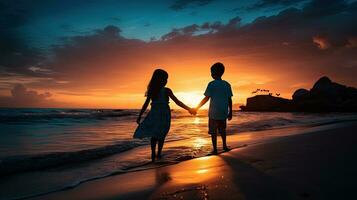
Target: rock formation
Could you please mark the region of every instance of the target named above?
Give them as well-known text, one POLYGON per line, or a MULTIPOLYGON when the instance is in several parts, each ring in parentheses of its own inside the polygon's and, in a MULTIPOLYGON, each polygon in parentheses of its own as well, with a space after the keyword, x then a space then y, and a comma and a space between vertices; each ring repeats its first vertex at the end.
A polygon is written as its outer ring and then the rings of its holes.
POLYGON ((259 95, 252 97, 248 98, 246 106, 239 107, 244 111, 279 111, 312 112, 357 112, 357 89, 352 87, 348 87, 331 81, 328 77, 323 77, 318 80, 310 90, 303 89, 299 89, 294 92, 291 99, 286 99, 278 97, 274 97, 269 95, 259 95))

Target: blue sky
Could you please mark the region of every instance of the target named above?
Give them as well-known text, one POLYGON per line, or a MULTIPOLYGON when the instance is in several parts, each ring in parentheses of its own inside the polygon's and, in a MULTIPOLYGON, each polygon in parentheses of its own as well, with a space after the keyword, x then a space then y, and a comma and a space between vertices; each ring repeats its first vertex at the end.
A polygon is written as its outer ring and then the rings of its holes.
MULTIPOLYGON (((260 1, 213 1, 203 5, 196 5, 196 2, 189 3, 183 9, 175 10, 170 8, 176 1, 128 1, 121 1, 115 0, 99 1, 93 0, 91 1, 58 1, 44 2, 31 8, 28 19, 26 24, 18 28, 20 35, 31 45, 38 47, 45 48, 50 45, 57 44, 61 38, 77 35, 85 35, 108 25, 114 25, 121 28, 122 32, 121 35, 127 38, 133 38, 148 41, 152 38, 160 39, 161 36, 169 32, 174 28, 178 28, 193 24, 199 24, 218 21, 225 22, 234 17, 238 16, 242 19, 242 23, 248 23, 261 16, 268 16, 275 15, 287 6, 275 6, 258 9, 245 9, 260 1)), ((299 7, 302 3, 293 3, 289 6, 299 7)))

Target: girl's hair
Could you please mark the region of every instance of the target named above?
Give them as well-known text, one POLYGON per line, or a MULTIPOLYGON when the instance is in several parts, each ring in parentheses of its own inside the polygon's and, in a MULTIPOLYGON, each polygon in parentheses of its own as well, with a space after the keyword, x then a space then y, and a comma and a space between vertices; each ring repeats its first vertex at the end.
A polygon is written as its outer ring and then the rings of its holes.
POLYGON ((162 88, 166 85, 168 77, 168 73, 165 71, 161 69, 156 69, 153 74, 151 79, 147 87, 147 90, 145 96, 147 96, 153 99, 157 98, 160 90, 162 88))

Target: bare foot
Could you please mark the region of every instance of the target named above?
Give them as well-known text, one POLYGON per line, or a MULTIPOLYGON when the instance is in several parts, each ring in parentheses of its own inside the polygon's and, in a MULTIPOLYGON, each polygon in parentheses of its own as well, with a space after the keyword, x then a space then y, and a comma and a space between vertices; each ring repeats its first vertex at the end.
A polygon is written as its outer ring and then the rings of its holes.
POLYGON ((226 152, 232 150, 226 146, 227 147, 223 147, 223 150, 226 152))
POLYGON ((155 153, 152 153, 151 158, 153 163, 154 161, 155 163, 155 153))
POLYGON ((213 152, 212 150, 210 154, 213 155, 217 155, 218 153, 218 151, 217 150, 213 150, 213 152))

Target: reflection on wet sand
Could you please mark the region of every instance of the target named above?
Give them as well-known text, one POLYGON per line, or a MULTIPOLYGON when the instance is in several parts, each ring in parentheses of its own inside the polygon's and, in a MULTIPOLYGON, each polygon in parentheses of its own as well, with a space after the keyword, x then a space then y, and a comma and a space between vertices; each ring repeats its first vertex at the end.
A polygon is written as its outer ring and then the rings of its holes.
POLYGON ((183 184, 190 184, 197 183, 209 180, 210 179, 219 176, 219 170, 216 169, 218 168, 212 168, 222 165, 224 165, 224 161, 219 157, 215 156, 212 156, 208 157, 204 157, 204 159, 199 159, 191 160, 194 162, 184 163, 180 164, 181 166, 177 172, 177 167, 174 172, 174 170, 169 170, 170 178, 171 176, 171 181, 176 184, 178 183, 183 184))
POLYGON ((231 177, 232 171, 230 168, 222 158, 218 156, 208 156, 192 160, 188 162, 179 163, 178 165, 172 166, 162 169, 158 169, 156 170, 166 174, 169 178, 169 180, 156 189, 156 191, 152 194, 151 199, 209 199, 208 189, 227 191, 233 189, 231 186, 229 189, 228 185, 233 185, 229 177, 231 177))

